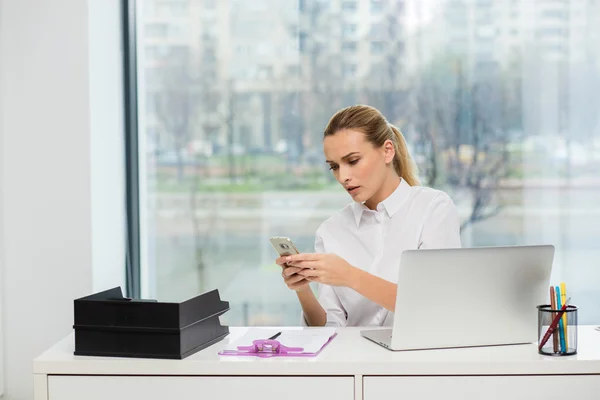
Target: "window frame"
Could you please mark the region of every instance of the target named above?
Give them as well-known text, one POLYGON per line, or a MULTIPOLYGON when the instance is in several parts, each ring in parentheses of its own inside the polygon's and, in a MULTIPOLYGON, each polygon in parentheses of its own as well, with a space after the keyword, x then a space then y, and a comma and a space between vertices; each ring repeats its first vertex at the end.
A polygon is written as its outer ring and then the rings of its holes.
POLYGON ((127 224, 126 231, 126 296, 134 298, 141 298, 140 237, 140 194, 139 181, 138 120, 137 69, 136 0, 121 0, 122 9, 123 67, 124 124, 125 156, 125 192, 126 220, 127 224))

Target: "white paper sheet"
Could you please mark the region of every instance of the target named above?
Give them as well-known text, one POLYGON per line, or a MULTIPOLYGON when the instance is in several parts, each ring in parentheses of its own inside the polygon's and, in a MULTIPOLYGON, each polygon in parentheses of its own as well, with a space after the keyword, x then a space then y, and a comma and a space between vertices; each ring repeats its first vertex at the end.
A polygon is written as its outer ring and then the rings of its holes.
POLYGON ((237 350, 237 346, 251 346, 254 340, 267 339, 280 331, 283 332, 275 339, 283 345, 287 347, 301 347, 304 353, 316 353, 324 346, 335 333, 335 328, 315 328, 293 329, 285 329, 279 330, 275 329, 255 328, 250 328, 242 337, 227 344, 224 350, 237 350))

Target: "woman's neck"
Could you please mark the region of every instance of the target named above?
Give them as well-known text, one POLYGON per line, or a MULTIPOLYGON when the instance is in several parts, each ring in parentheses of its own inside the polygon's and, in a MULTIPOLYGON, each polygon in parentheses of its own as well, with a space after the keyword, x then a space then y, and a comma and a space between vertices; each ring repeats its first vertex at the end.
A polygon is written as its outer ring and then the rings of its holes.
POLYGON ((401 178, 395 173, 388 176, 379 189, 372 197, 365 202, 365 206, 372 210, 375 210, 378 204, 390 196, 398 187, 401 182, 401 178))

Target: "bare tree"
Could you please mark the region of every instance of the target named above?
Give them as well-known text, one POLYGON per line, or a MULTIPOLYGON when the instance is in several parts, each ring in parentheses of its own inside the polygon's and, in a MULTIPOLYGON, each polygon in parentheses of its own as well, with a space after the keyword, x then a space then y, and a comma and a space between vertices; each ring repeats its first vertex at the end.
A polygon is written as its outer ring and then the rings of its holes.
MULTIPOLYGON (((335 25, 331 23, 332 14, 327 1, 317 0, 306 0, 301 18, 303 22, 300 28, 300 50, 302 57, 302 78, 304 88, 300 101, 301 115, 306 124, 304 128, 312 141, 318 143, 322 140, 322 132, 329 118, 334 111, 341 107, 344 101, 344 96, 349 90, 350 85, 344 81, 344 67, 340 49, 335 47, 341 43, 340 33, 334 31, 335 25)), ((345 66, 351 70, 351 65, 345 66)))
POLYGON ((406 72, 405 36, 401 32, 405 29, 404 18, 404 10, 405 4, 401 2, 389 1, 391 2, 382 2, 383 9, 381 11, 383 15, 379 23, 372 26, 371 31, 361 39, 370 47, 370 52, 378 55, 371 64, 369 73, 361 79, 361 89, 364 101, 380 110, 391 123, 397 123, 401 120, 408 119, 407 107, 409 98, 407 88, 409 82, 406 72))
POLYGON ((199 278, 199 289, 204 292, 206 285, 206 268, 204 251, 210 238, 211 227, 216 223, 216 213, 210 211, 208 219, 199 220, 198 211, 205 208, 207 204, 201 204, 200 191, 201 180, 208 175, 207 161, 204 155, 205 149, 195 150, 192 145, 196 142, 206 144, 205 134, 207 114, 205 110, 215 108, 215 102, 219 102, 222 96, 215 84, 206 73, 205 64, 178 60, 180 62, 171 62, 165 63, 154 71, 156 84, 152 95, 156 120, 162 131, 163 141, 173 150, 177 160, 177 182, 188 185, 190 219, 193 236, 193 255, 199 278), (184 181, 188 172, 192 175, 184 181))
POLYGON ((462 229, 470 224, 490 218, 498 214, 503 209, 503 204, 498 197, 498 188, 501 180, 507 176, 509 160, 507 148, 507 132, 503 126, 502 116, 496 112, 501 105, 502 98, 498 87, 493 83, 480 83, 473 86, 466 104, 470 111, 467 123, 470 124, 471 139, 468 143, 472 147, 468 154, 450 153, 452 178, 458 186, 465 188, 469 192, 471 200, 471 211, 466 220, 460 225, 462 229))
POLYGON ((228 80, 221 101, 222 106, 219 116, 225 121, 227 142, 228 174, 231 184, 235 183, 237 175, 236 173, 235 152, 234 154, 235 146, 234 128, 235 116, 235 109, 236 105, 235 98, 235 89, 233 80, 228 80))
MULTIPOLYGON (((330 0, 304 0, 300 9, 300 22, 297 29, 299 38, 300 66, 299 90, 289 101, 298 109, 289 114, 286 120, 296 124, 297 128, 286 132, 288 144, 292 144, 294 153, 301 157, 306 150, 304 144, 308 143, 311 148, 310 159, 316 161, 316 153, 321 154, 319 149, 323 139, 323 131, 333 113, 345 106, 355 104, 360 96, 359 87, 360 83, 357 74, 358 65, 344 55, 360 42, 356 24, 351 21, 345 21, 332 6, 330 0), (342 21, 332 25, 332 20, 342 21)), ((324 162, 318 162, 328 180, 334 179, 324 162)))
POLYGON ((157 90, 153 94, 155 115, 159 125, 162 129, 164 137, 174 153, 177 161, 177 176, 179 183, 183 180, 185 164, 184 155, 192 139, 199 105, 199 99, 194 87, 197 83, 192 71, 187 65, 173 65, 157 69, 155 72, 158 84, 157 90))
POLYGON ((495 216, 503 209, 503 202, 498 196, 498 188, 502 179, 508 175, 509 157, 507 146, 509 131, 509 122, 520 118, 520 110, 510 106, 506 89, 507 81, 502 73, 496 73, 482 77, 479 81, 469 82, 466 78, 460 62, 453 64, 447 60, 442 64, 434 65, 432 70, 423 73, 413 90, 413 125, 425 156, 425 167, 428 186, 437 183, 440 178, 459 197, 465 197, 470 206, 470 213, 461 225, 461 230, 469 225, 495 216), (449 69, 447 65, 455 65, 454 69, 449 69))
POLYGON ((413 96, 414 106, 414 110, 412 116, 414 129, 418 133, 414 138, 414 143, 426 159, 420 169, 426 176, 426 181, 429 186, 434 186, 438 180, 439 174, 439 165, 438 161, 439 153, 438 145, 440 128, 436 122, 440 116, 435 114, 441 112, 441 106, 438 104, 439 100, 431 90, 431 87, 417 87, 413 96))

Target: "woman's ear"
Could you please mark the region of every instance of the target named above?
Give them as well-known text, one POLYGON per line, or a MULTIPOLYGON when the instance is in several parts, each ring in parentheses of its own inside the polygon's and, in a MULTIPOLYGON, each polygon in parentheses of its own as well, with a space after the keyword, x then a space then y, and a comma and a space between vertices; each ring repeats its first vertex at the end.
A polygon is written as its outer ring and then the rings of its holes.
POLYGON ((392 141, 388 139, 388 140, 385 141, 383 146, 384 150, 384 155, 385 163, 387 164, 392 163, 395 155, 395 149, 392 141))

